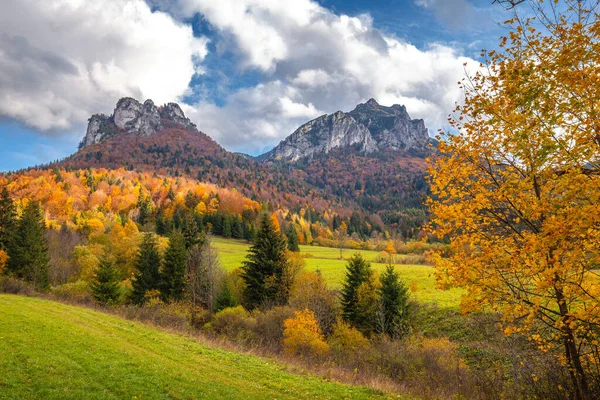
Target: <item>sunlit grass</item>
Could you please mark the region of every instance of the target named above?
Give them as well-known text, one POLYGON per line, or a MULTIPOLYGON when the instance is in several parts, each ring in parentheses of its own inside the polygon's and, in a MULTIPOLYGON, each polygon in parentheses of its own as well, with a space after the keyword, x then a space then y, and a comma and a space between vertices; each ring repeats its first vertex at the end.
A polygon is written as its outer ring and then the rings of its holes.
MULTIPOLYGON (((440 290, 435 288, 434 270, 431 266, 420 265, 395 264, 396 270, 408 285, 416 289, 412 294, 414 299, 419 302, 436 304, 440 307, 458 307, 462 293, 461 289, 440 290)), ((306 257, 306 269, 310 271, 320 270, 325 280, 331 287, 339 288, 343 281, 345 275, 346 261, 339 259, 339 249, 319 246, 300 246, 301 251, 306 257)), ((221 262, 226 271, 240 267, 246 256, 249 246, 246 241, 214 237, 213 244, 218 250, 221 262)), ((381 272, 386 268, 385 264, 375 262, 379 256, 379 252, 375 251, 342 249, 344 260, 355 253, 360 253, 371 263, 374 270, 381 272)), ((402 259, 403 255, 396 255, 397 260, 402 259)))
POLYGON ((162 332, 154 328, 90 310, 40 299, 9 295, 0 295, 0 399, 261 399, 357 399, 378 398, 379 394, 371 389, 326 381, 315 377, 290 373, 280 364, 263 359, 210 347, 186 336, 162 332))

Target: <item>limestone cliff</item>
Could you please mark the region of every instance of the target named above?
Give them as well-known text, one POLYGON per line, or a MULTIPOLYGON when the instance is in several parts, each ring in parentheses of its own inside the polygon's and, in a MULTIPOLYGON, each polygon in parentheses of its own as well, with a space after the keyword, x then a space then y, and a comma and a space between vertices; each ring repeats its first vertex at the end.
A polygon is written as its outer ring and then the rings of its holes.
POLYGON ((352 111, 347 113, 339 111, 333 114, 319 117, 301 126, 272 150, 260 157, 264 160, 273 160, 278 159, 294 161, 320 153, 327 153, 334 148, 358 145, 363 152, 370 153, 378 150, 389 149, 412 149, 421 150, 426 148, 430 140, 427 129, 422 119, 411 119, 404 106, 396 105, 389 107, 379 105, 373 98, 367 102, 359 105, 352 111))
POLYGON ((141 136, 150 136, 164 129, 166 123, 172 123, 181 125, 186 128, 196 128, 194 124, 186 117, 177 103, 169 103, 157 108, 152 100, 146 100, 143 104, 132 98, 122 98, 118 102, 112 115, 108 116, 104 114, 94 114, 88 121, 88 125, 85 137, 80 144, 80 148, 84 148, 93 144, 120 133, 135 134, 141 136))

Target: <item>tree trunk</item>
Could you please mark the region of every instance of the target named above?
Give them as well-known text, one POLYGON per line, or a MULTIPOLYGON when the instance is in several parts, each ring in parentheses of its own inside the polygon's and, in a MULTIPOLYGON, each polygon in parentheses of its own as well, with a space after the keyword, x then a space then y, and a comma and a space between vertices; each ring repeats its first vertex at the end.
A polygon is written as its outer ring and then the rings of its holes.
POLYGON ((561 328, 563 335, 563 342, 565 350, 565 354, 568 361, 569 369, 572 382, 574 386, 576 400, 591 400, 591 397, 585 373, 581 361, 579 353, 577 348, 576 341, 573 331, 570 327, 570 320, 568 311, 562 290, 555 286, 555 291, 560 313, 562 317, 563 327, 561 328))

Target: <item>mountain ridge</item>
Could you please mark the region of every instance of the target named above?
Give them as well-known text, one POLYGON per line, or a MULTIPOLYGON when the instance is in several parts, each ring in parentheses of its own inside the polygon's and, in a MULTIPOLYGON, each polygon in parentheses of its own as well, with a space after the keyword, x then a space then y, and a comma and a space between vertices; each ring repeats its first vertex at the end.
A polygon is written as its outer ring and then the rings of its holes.
POLYGON ((426 218, 422 200, 427 192, 425 174, 431 141, 421 120, 411 120, 404 106, 397 105, 390 107, 379 106, 374 100, 357 106, 351 115, 340 112, 331 115, 346 119, 357 126, 360 121, 367 142, 350 140, 323 151, 314 151, 310 156, 295 160, 268 158, 263 160, 244 154, 229 152, 190 122, 180 110, 172 105, 157 107, 149 100, 142 104, 128 97, 119 101, 112 116, 91 117, 80 151, 48 167, 81 169, 92 168, 125 169, 151 172, 164 176, 185 176, 226 188, 239 190, 245 197, 261 202, 268 210, 283 208, 299 213, 303 210, 313 210, 321 215, 336 213, 344 218, 354 218, 355 226, 364 226, 359 235, 367 237, 377 230, 387 229, 400 233, 405 237, 413 236, 426 218), (417 125, 417 140, 400 140, 401 131, 389 132, 397 123, 409 129, 413 123, 417 125), (107 130, 97 129, 94 120, 102 122, 107 130), (365 144, 372 140, 373 147, 365 152, 365 144))
POLYGON ((371 153, 386 149, 409 150, 424 150, 430 142, 429 134, 422 119, 411 119, 405 106, 395 104, 390 107, 380 105, 372 98, 365 103, 358 104, 352 111, 346 113, 341 111, 320 116, 302 125, 271 150, 257 157, 260 161, 279 160, 285 160, 294 162, 307 157, 311 157, 318 153, 328 153, 335 148, 358 145, 363 153, 371 153))

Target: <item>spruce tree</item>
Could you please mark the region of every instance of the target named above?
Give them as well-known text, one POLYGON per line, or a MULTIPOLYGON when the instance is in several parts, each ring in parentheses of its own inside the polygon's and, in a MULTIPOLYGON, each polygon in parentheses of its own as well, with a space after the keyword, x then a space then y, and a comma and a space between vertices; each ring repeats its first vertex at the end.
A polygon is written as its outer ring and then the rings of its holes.
POLYGON ((142 226, 149 222, 152 215, 153 208, 152 199, 148 196, 143 196, 141 193, 138 200, 139 214, 138 219, 138 223, 142 226))
POLYGON ((160 235, 164 235, 168 234, 168 232, 166 228, 165 218, 164 217, 164 213, 162 209, 158 209, 156 216, 155 229, 157 234, 160 235))
POLYGON ((15 231, 16 225, 17 225, 15 207, 13 202, 5 185, 0 191, 0 250, 8 250, 10 240, 15 231))
POLYGON ((232 228, 231 219, 229 216, 225 216, 223 219, 222 232, 222 236, 226 238, 230 238, 232 235, 232 228))
POLYGON ((33 283, 37 289, 43 290, 49 288, 49 260, 46 236, 46 227, 41 208, 37 203, 29 202, 23 213, 22 217, 18 222, 16 230, 9 241, 8 252, 9 259, 7 272, 17 277, 33 283))
POLYGON ((358 300, 357 291, 360 286, 369 279, 371 273, 370 268, 370 263, 365 260, 360 253, 355 253, 347 263, 345 279, 341 292, 342 316, 345 321, 356 327, 361 326, 361 311, 358 306, 358 300))
POLYGON ((169 240, 169 246, 164 255, 164 260, 163 267, 160 272, 160 280, 159 287, 163 301, 182 300, 186 283, 185 276, 187 268, 187 254, 184 237, 179 231, 174 231, 169 240))
POLYGON ((220 290, 215 300, 213 308, 213 312, 217 313, 218 312, 226 308, 238 306, 238 302, 232 290, 231 283, 229 279, 226 278, 222 280, 220 290))
POLYGON ((254 241, 256 237, 256 233, 254 225, 252 223, 248 223, 244 225, 244 239, 250 242, 254 241))
POLYGON ((184 238, 185 248, 189 250, 191 248, 196 244, 200 244, 202 240, 198 226, 196 222, 196 218, 191 215, 192 214, 187 213, 183 219, 182 223, 182 227, 181 231, 184 238))
POLYGON ((288 249, 293 252, 300 252, 298 235, 294 227, 292 226, 289 231, 287 236, 288 240, 288 249))
POLYGON ((121 289, 119 284, 120 280, 120 274, 114 263, 105 254, 101 260, 97 271, 91 284, 91 292, 96 302, 102 305, 112 305, 118 303, 121 295, 121 289))
POLYGON ((403 282, 395 271, 393 266, 389 265, 384 274, 380 277, 381 286, 379 293, 381 300, 381 330, 389 336, 395 338, 400 337, 407 332, 409 325, 410 310, 409 305, 409 292, 408 288, 403 282))
POLYGON ((154 234, 150 233, 145 233, 135 262, 136 272, 132 284, 133 290, 131 296, 131 300, 134 304, 141 305, 146 301, 145 295, 148 290, 157 290, 160 277, 159 270, 161 262, 161 258, 159 253, 157 240, 154 234))
POLYGON ((289 262, 286 252, 287 248, 287 241, 275 228, 268 215, 264 214, 261 220, 261 224, 255 240, 250 249, 242 268, 242 277, 247 285, 244 291, 244 301, 247 308, 251 308, 279 304, 284 304, 288 301, 284 296, 287 291, 282 287, 284 274, 289 262))
POLYGON ((236 215, 234 218, 232 226, 232 236, 237 239, 241 239, 244 237, 244 233, 241 219, 236 215))

